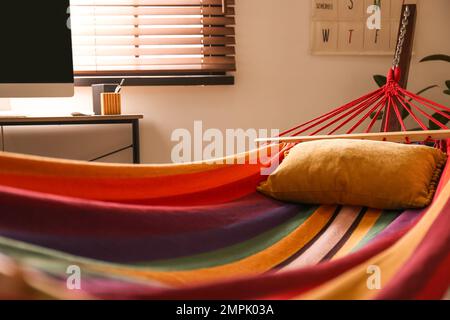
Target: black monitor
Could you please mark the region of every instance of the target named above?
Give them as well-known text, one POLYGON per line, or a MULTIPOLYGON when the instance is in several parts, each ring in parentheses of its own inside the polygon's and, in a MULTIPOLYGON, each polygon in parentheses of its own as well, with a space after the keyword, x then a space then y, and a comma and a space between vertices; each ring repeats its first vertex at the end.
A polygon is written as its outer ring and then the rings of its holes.
POLYGON ((40 0, 10 1, 1 2, 0 10, 0 97, 46 97, 73 96, 74 90, 73 66, 71 32, 68 26, 70 0, 40 0))

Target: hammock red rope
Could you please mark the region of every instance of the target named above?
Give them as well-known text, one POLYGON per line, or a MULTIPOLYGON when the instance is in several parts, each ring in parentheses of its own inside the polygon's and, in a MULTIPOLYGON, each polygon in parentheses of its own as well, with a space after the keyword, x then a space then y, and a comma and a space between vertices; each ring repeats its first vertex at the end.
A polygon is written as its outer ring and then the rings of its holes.
MULTIPOLYGON (((399 66, 404 43, 406 38, 411 12, 408 5, 403 0, 403 13, 392 68, 388 71, 386 85, 355 100, 345 104, 309 121, 300 124, 281 133, 278 138, 284 137, 323 135, 332 135, 338 132, 341 134, 385 132, 392 131, 393 122, 397 121, 401 131, 409 131, 405 122, 405 110, 419 128, 411 129, 417 132, 417 129, 425 131, 429 130, 428 126, 424 123, 425 119, 442 129, 449 129, 446 125, 436 118, 436 114, 450 121, 450 108, 408 91, 400 86, 401 72, 399 66), (383 120, 379 127, 375 125, 381 116, 383 120), (395 116, 395 120, 390 118, 395 116)), ((282 160, 286 151, 287 151, 299 142, 290 142, 283 145, 280 151, 273 156, 265 165, 270 166, 275 161, 282 160)), ((423 142, 434 142, 436 148, 445 149, 446 141, 439 140, 429 135, 423 142)), ((411 143, 410 138, 405 134, 405 143, 411 143)))
POLYGON ((450 119, 450 115, 445 112, 450 112, 450 108, 415 94, 404 89, 399 85, 401 74, 400 69, 397 67, 389 70, 386 84, 382 87, 355 100, 350 102, 314 119, 301 124, 281 133, 280 136, 296 136, 304 134, 313 135, 322 134, 331 135, 344 128, 349 127, 344 133, 349 134, 354 133, 358 130, 365 133, 374 132, 376 122, 383 113, 386 116, 379 130, 387 133, 392 111, 400 125, 402 131, 407 131, 407 127, 402 116, 401 108, 405 110, 422 130, 428 130, 427 126, 422 119, 426 119, 433 123, 441 129, 450 129, 444 124, 430 114, 430 112, 438 114, 444 118, 450 119), (370 121, 368 119, 372 117, 370 121))

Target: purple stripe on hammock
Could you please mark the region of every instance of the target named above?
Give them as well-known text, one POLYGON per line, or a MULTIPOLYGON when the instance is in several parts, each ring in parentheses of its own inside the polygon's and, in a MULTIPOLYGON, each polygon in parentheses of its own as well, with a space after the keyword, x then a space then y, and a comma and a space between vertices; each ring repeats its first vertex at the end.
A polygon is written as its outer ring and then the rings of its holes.
POLYGON ((59 235, 76 235, 95 236, 99 235, 115 237, 142 236, 168 234, 175 234, 205 230, 252 219, 268 209, 280 207, 282 203, 263 196, 255 192, 253 194, 227 204, 207 206, 181 207, 159 206, 137 206, 109 203, 57 196, 4 187, 0 187, 0 206, 1 210, 0 221, 0 228, 10 231, 14 230, 59 235))
POLYGON ((376 236, 368 242, 368 244, 374 241, 381 240, 390 236, 397 233, 402 230, 406 230, 412 227, 419 219, 424 212, 422 208, 421 210, 407 210, 403 212, 390 224, 376 236))
MULTIPOLYGON (((164 259, 170 259, 208 252, 243 242, 274 228, 292 218, 301 211, 306 211, 309 207, 289 204, 285 204, 276 208, 271 208, 251 219, 214 229, 190 233, 120 238, 107 237, 65 236, 59 236, 43 235, 35 233, 15 232, 0 229, 0 235, 13 239, 61 251, 80 256, 109 261, 122 263, 143 262, 164 259)), ((214 215, 213 209, 210 214, 214 215)))

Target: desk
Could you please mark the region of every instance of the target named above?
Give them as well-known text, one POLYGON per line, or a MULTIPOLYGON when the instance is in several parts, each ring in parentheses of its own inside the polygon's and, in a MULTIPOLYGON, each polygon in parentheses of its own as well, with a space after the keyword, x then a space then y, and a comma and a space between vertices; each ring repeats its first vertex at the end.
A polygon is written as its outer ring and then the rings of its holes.
POLYGON ((129 148, 132 148, 133 152, 133 163, 138 164, 140 163, 140 143, 139 120, 143 119, 143 115, 112 115, 104 116, 97 115, 93 116, 78 116, 56 117, 0 117, 0 127, 13 126, 31 126, 64 125, 83 125, 106 124, 131 124, 132 134, 132 145, 113 152, 93 160, 93 161, 129 148))

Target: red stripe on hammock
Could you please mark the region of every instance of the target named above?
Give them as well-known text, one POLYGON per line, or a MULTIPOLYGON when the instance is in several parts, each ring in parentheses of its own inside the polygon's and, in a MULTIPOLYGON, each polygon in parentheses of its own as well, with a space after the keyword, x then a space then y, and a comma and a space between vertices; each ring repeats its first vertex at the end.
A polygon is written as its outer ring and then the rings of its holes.
MULTIPOLYGON (((410 259, 403 265, 401 269, 382 290, 380 294, 376 296, 376 299, 413 299, 417 296, 421 295, 430 278, 433 278, 445 261, 450 251, 450 234, 447 229, 450 224, 450 199, 448 199, 445 209, 440 214, 428 231, 425 237, 419 245, 410 259)), ((429 293, 436 293, 436 287, 432 287, 433 291, 429 291, 429 293)), ((440 298, 442 297, 427 296, 428 299, 440 298)), ((447 288, 450 283, 446 282, 445 285, 447 288)))
POLYGON ((441 264, 439 267, 430 278, 428 282, 424 288, 413 299, 421 300, 430 299, 436 300, 438 299, 442 299, 447 291, 450 287, 450 252, 447 257, 441 264))
POLYGON ((254 193, 257 184, 265 178, 260 176, 261 165, 229 165, 221 168, 203 172, 189 174, 147 178, 121 178, 117 179, 101 178, 75 178, 36 176, 0 175, 0 185, 43 193, 87 199, 123 203, 129 203, 163 205, 178 205, 211 204, 223 202, 238 198, 250 193, 250 187, 254 193), (242 190, 238 190, 238 185, 242 183, 242 190), (223 192, 217 195, 213 190, 223 192), (204 195, 203 199, 198 198, 199 194, 204 195))

